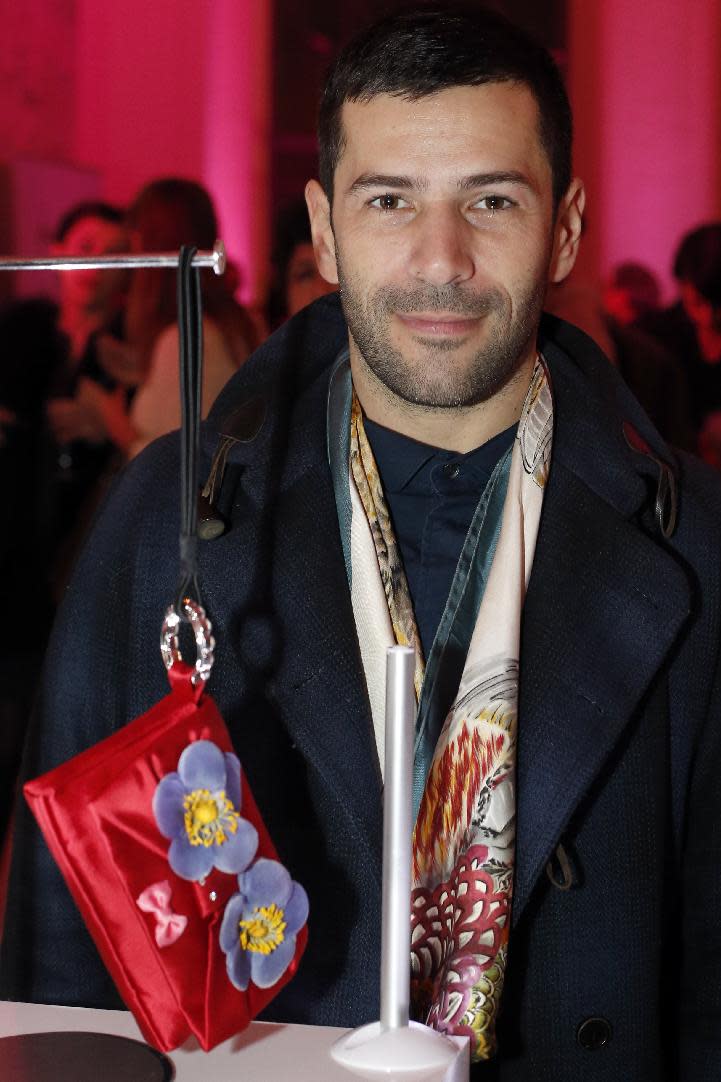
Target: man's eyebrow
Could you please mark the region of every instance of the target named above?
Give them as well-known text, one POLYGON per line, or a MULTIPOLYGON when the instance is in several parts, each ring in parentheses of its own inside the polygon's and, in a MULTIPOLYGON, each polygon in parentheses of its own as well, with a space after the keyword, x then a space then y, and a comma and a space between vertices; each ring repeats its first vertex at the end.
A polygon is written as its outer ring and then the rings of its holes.
POLYGON ((416 178, 406 175, 396 175, 374 174, 361 174, 348 189, 349 194, 370 189, 381 188, 400 190, 426 190, 429 182, 424 178, 416 178))
POLYGON ((517 171, 497 171, 493 172, 474 174, 463 178, 458 181, 458 190, 463 191, 468 191, 493 185, 508 183, 521 185, 533 191, 533 186, 527 176, 517 171))

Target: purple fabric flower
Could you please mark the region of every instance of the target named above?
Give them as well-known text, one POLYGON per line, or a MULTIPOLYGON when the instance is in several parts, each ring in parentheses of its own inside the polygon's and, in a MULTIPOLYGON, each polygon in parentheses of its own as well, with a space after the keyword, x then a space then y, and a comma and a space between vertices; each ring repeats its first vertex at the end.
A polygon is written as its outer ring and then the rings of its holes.
POLYGON ((245 870, 255 855, 258 843, 257 832, 251 823, 240 816, 241 798, 240 762, 233 753, 223 753, 212 741, 200 740, 189 744, 180 755, 177 771, 163 777, 157 787, 153 799, 153 810, 160 832, 171 841, 168 858, 171 869, 182 878, 196 881, 204 879, 214 867, 225 873, 237 874, 245 870))
POLYGON ((276 861, 260 857, 249 870, 238 876, 240 892, 232 896, 226 906, 220 931, 219 943, 226 956, 227 973, 231 982, 240 991, 246 990, 251 979, 258 988, 269 988, 279 980, 294 957, 297 935, 308 919, 308 898, 302 886, 293 880, 283 865, 276 861))

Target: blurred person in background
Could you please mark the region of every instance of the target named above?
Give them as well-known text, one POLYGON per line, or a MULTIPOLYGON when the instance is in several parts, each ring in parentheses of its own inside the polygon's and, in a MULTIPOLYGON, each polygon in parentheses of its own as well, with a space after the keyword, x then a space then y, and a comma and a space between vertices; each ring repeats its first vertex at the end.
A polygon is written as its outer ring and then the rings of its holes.
MULTIPOLYGON (((71 395, 83 378, 100 378, 95 349, 96 334, 115 319, 122 303, 122 280, 116 275, 93 270, 65 271, 59 274, 59 303, 44 295, 11 301, 0 312, 0 485, 2 489, 2 529, 0 533, 0 574, 3 584, 3 604, 7 615, 0 638, 0 839, 4 832, 22 741, 54 608, 54 577, 59 558, 86 494, 105 465, 109 447, 74 439, 70 442, 52 426, 52 395, 71 395), (46 409, 51 411, 49 426, 46 409)), ((103 202, 84 202, 69 209, 59 223, 50 253, 59 257, 103 255, 123 247, 122 210, 103 202)))
MULTIPOLYGON (((58 399, 70 400, 85 379, 106 380, 97 358, 97 336, 105 328, 116 325, 123 305, 123 275, 95 270, 72 270, 59 273, 59 304, 44 295, 12 301, 0 313, 0 473, 3 482, 5 526, 0 541, 0 557, 13 582, 20 567, 32 573, 26 587, 44 590, 45 571, 72 527, 79 507, 104 465, 109 448, 85 440, 88 431, 78 424, 77 431, 66 432, 62 423, 56 427, 54 411, 58 399)), ((107 255, 124 247, 123 210, 104 202, 84 202, 69 209, 59 223, 50 252, 59 257, 107 255)))
POLYGON ((592 282, 580 280, 573 273, 563 282, 550 286, 546 301, 547 310, 579 327, 595 341, 618 370, 663 437, 673 446, 687 450, 692 449, 694 442, 688 415, 688 397, 684 372, 669 351, 656 339, 636 326, 633 322, 641 311, 648 312, 659 291, 653 275, 639 264, 628 263, 616 267, 604 289, 592 282))
MULTIPOLYGON (((120 384, 137 389, 129 408, 121 391, 107 394, 94 387, 91 407, 97 419, 125 457, 132 457, 153 439, 180 426, 176 276, 175 269, 142 268, 133 272, 128 297, 126 321, 129 350, 106 357, 106 368, 120 384)), ((210 195, 199 183, 181 178, 163 178, 149 182, 132 202, 127 219, 130 247, 133 252, 177 251, 182 245, 192 244, 201 249, 211 249, 218 235, 218 223, 210 195)), ((256 332, 248 313, 235 301, 227 285, 209 267, 200 271, 203 306, 204 359, 202 405, 204 416, 221 388, 247 357, 256 342, 256 332)))
MULTIPOLYGON (((97 269, 62 272, 59 277, 60 298, 59 325, 68 340, 70 357, 79 363, 84 354, 91 335, 106 325, 109 317, 119 308, 123 283, 116 272, 97 269)), ((67 212, 59 224, 55 241, 51 247, 51 254, 60 257, 101 256, 124 249, 123 211, 119 208, 103 202, 90 202, 77 205, 67 212)))
POLYGON ((675 255, 673 273, 678 285, 679 297, 669 308, 647 313, 639 319, 638 326, 656 337, 674 356, 685 372, 688 384, 690 419, 698 449, 712 463, 721 466, 721 221, 702 225, 684 236, 675 255))
POLYGON ((273 272, 273 282, 268 305, 268 324, 273 329, 315 300, 335 290, 336 286, 325 281, 319 272, 313 248, 308 211, 304 199, 298 199, 285 208, 276 219, 274 245, 272 254, 273 272))
MULTIPOLYGON (((59 273, 60 300, 58 326, 68 347, 64 362, 51 374, 45 406, 48 436, 43 445, 39 491, 41 498, 41 523, 56 600, 61 591, 86 528, 95 489, 114 454, 114 447, 87 404, 92 387, 114 392, 116 384, 102 366, 102 342, 105 337, 121 340, 124 336, 123 311, 128 278, 124 270, 92 269, 59 273)), ((126 250, 123 209, 102 203, 86 203, 72 208, 61 221, 51 254, 61 257, 106 255, 126 250)))
MULTIPOLYGON (((97 270, 78 270, 59 273, 59 304, 46 297, 34 297, 11 302, 0 314, 0 403, 4 408, 4 439, 6 448, 14 437, 37 436, 48 400, 71 397, 84 377, 99 378, 100 374, 95 348, 97 334, 117 319, 123 300, 123 278, 116 273, 97 270)), ((50 251, 53 256, 64 257, 105 255, 123 248, 123 211, 102 201, 75 205, 61 219, 50 251)), ((77 493, 92 465, 81 461, 82 449, 59 446, 48 452, 56 459, 51 472, 58 472, 58 482, 77 493)), ((61 445, 68 443, 61 425, 57 433, 61 445)), ((52 405, 49 411, 50 426, 55 430, 52 405)), ((72 511, 60 513, 61 519, 72 518, 72 511)))
POLYGON ((626 326, 631 324, 651 312, 658 310, 661 298, 661 289, 657 278, 649 268, 640 263, 629 261, 617 265, 612 271, 604 287, 603 294, 603 306, 607 315, 619 325, 626 326))
POLYGON ((684 368, 665 343, 650 334, 639 325, 639 321, 650 317, 660 309, 661 289, 658 279, 649 268, 639 262, 627 261, 614 267, 605 283, 602 294, 605 326, 612 341, 611 356, 626 382, 643 406, 664 438, 675 447, 687 450, 695 450, 695 438, 689 411, 688 381, 684 368))

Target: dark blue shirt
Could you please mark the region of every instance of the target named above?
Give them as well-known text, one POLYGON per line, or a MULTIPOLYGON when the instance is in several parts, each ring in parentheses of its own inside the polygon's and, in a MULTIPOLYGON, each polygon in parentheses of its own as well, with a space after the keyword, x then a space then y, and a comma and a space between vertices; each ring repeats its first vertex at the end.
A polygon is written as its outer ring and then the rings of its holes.
POLYGON ((512 426, 475 450, 461 454, 426 445, 366 419, 364 425, 379 471, 395 534, 399 544, 424 653, 427 659, 443 613, 459 558, 476 507, 496 465, 514 439, 517 426, 512 426))

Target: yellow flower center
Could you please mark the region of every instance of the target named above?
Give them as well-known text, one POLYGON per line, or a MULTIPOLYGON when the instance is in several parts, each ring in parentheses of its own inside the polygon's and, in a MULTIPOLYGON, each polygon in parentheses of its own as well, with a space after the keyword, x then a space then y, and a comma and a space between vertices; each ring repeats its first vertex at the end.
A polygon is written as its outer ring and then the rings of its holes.
POLYGON ((267 955, 276 949, 284 940, 284 932, 286 925, 284 918, 284 911, 273 903, 267 907, 256 907, 250 919, 239 921, 240 944, 243 949, 267 955))
POLYGON ((237 833, 239 816, 223 790, 212 793, 206 789, 195 789, 184 798, 184 824, 190 844, 207 846, 220 845, 227 840, 228 836, 237 833))

